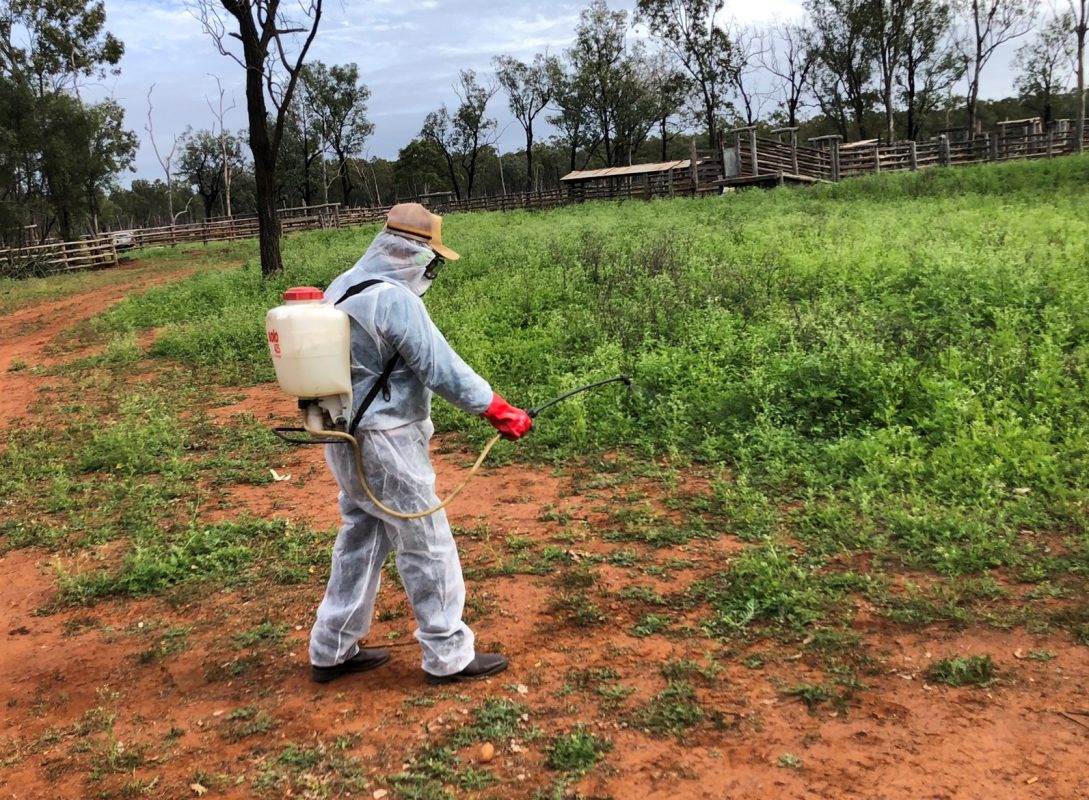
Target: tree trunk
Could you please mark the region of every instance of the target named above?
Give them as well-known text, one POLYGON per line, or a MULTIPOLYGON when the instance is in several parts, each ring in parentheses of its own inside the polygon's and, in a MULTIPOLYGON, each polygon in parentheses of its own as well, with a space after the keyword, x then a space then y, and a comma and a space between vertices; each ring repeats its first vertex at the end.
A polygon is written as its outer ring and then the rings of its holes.
POLYGON ((1077 86, 1077 100, 1076 109, 1077 117, 1075 126, 1076 142, 1076 151, 1080 153, 1084 147, 1086 107, 1085 70, 1085 58, 1087 27, 1089 12, 1089 3, 1085 0, 1081 0, 1076 21, 1078 25, 1077 36, 1077 74, 1076 78, 1077 86))
POLYGON ((263 86, 264 64, 256 42, 244 41, 243 47, 246 66, 246 89, 249 130, 249 142, 254 161, 255 197, 258 222, 259 248, 262 275, 267 277, 282 272, 282 259, 280 249, 281 227, 276 203, 277 191, 276 170, 277 154, 270 139, 268 127, 269 123, 263 86))
MULTIPOLYGON (((526 129, 526 157, 527 167, 526 190, 531 193, 534 189, 533 160, 533 137, 532 122, 526 129)), ((500 165, 501 163, 501 155, 500 157, 500 165)))
POLYGON ((350 205, 350 198, 352 186, 350 175, 348 171, 346 158, 338 154, 339 163, 340 180, 342 195, 341 201, 345 208, 350 205))
POLYGON ((970 81, 967 102, 968 132, 968 139, 974 139, 975 137, 978 109, 978 97, 979 85, 982 67, 978 46, 974 64, 972 76, 970 81))

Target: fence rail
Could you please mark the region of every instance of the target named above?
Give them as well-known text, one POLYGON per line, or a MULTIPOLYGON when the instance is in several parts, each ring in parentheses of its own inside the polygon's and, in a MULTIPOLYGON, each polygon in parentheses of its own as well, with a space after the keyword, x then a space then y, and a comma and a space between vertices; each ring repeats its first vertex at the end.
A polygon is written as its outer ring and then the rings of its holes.
POLYGON ((0 277, 16 278, 39 277, 73 271, 108 268, 118 266, 118 253, 113 237, 105 236, 72 242, 61 242, 18 248, 0 249, 0 277))
MULTIPOLYGON (((198 242, 231 241, 256 237, 258 229, 257 216, 245 216, 188 224, 131 230, 131 244, 136 247, 167 245, 198 242)), ((343 210, 338 203, 313 206, 281 209, 279 213, 282 230, 286 232, 340 227, 343 210)))
MULTIPOLYGON (((754 126, 733 130, 733 144, 724 151, 723 161, 726 179, 776 175, 830 181, 866 174, 888 171, 914 170, 935 166, 953 166, 1010 160, 1057 157, 1078 151, 1075 126, 1071 123, 1044 131, 1040 125, 1013 129, 1003 126, 1000 130, 969 139, 952 139, 946 133, 925 142, 910 141, 882 144, 878 141, 843 144, 838 136, 817 137, 810 146, 797 144, 796 129, 780 129, 789 135, 787 140, 759 137, 754 126)), ((1089 150, 1089 125, 1081 146, 1089 150)))

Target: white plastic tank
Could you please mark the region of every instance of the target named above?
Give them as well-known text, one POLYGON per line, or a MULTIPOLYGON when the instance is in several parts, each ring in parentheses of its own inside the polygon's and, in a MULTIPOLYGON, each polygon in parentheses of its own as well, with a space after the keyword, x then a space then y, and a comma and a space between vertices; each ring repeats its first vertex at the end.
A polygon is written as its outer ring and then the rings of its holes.
POLYGON ((323 291, 313 287, 295 287, 283 292, 284 304, 270 310, 266 317, 266 331, 269 348, 280 387, 285 393, 301 399, 331 398, 341 396, 351 397, 350 345, 350 323, 347 314, 324 302, 323 291))

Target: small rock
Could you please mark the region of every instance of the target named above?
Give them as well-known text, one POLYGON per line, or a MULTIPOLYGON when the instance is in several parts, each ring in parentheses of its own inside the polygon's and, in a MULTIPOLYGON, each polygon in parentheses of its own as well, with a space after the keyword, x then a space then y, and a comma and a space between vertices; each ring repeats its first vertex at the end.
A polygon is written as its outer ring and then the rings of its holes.
POLYGON ((527 686, 523 684, 518 684, 516 687, 516 692, 521 695, 525 695, 528 694, 529 690, 527 686))
POLYGON ((387 789, 378 789, 373 792, 372 797, 375 800, 381 800, 389 795, 387 789))
POLYGON ((495 753, 495 749, 493 744, 489 742, 485 742, 480 746, 479 758, 482 763, 489 763, 494 757, 495 753))
POLYGON ((196 796, 200 797, 207 793, 208 789, 201 784, 196 782, 189 785, 189 788, 193 791, 196 796))

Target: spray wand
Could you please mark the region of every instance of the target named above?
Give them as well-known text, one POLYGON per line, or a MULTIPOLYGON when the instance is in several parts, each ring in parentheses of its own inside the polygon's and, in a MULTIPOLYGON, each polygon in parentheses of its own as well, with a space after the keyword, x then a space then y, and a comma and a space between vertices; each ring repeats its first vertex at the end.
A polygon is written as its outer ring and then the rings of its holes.
MULTIPOLYGON (((366 478, 361 444, 355 436, 347 432, 325 429, 320 407, 311 404, 303 407, 304 428, 273 428, 275 434, 285 441, 296 444, 346 443, 352 447, 360 485, 366 495, 379 510, 395 518, 409 520, 427 517, 443 509, 455 499, 478 471, 489 453, 502 436, 498 433, 488 441, 465 477, 443 501, 431 508, 422 511, 406 513, 389 507, 378 498, 366 478), (300 439, 287 434, 306 432, 312 438, 300 439)), ((577 395, 614 383, 623 383, 630 389, 633 383, 628 375, 618 375, 575 388, 527 411, 528 417, 535 418, 548 409, 577 395)))

